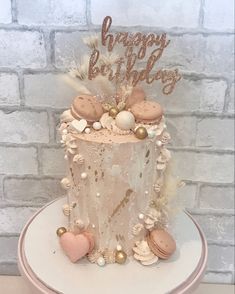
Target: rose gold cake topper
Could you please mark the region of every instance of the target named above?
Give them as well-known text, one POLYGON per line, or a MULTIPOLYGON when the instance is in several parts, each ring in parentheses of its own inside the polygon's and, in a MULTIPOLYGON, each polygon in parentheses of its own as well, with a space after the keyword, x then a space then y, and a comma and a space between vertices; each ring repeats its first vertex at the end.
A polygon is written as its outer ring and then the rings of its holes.
POLYGON ((173 91, 177 82, 181 79, 181 75, 179 74, 178 69, 173 70, 167 69, 156 69, 155 67, 157 62, 161 57, 165 48, 169 45, 170 41, 167 38, 165 33, 160 34, 160 35, 152 33, 145 34, 138 32, 131 34, 127 32, 118 32, 114 35, 109 32, 112 22, 112 18, 109 16, 105 16, 102 26, 101 41, 103 47, 107 47, 108 52, 114 51, 115 46, 122 45, 125 49, 124 56, 117 56, 113 64, 107 63, 99 63, 100 51, 94 47, 89 60, 88 75, 89 80, 95 79, 99 75, 106 77, 110 81, 114 82, 118 85, 124 84, 128 84, 134 87, 139 83, 144 81, 148 84, 152 84, 155 81, 160 80, 164 85, 162 92, 167 95, 173 91), (137 65, 139 61, 145 61, 146 65, 144 69, 138 69, 137 65), (148 48, 153 48, 150 54, 146 58, 148 48))

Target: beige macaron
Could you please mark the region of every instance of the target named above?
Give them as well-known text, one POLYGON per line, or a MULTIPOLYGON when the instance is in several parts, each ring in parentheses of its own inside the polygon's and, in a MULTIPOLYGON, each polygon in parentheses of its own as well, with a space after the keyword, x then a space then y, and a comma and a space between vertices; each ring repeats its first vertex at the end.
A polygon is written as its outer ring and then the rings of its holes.
POLYGON ((87 95, 79 95, 79 96, 75 98, 71 106, 71 114, 77 119, 84 119, 91 123, 99 120, 103 113, 103 110, 102 105, 97 99, 95 96, 87 95))
POLYGON ((130 110, 133 114, 135 116, 136 122, 148 124, 158 123, 161 119, 163 114, 163 109, 160 104, 154 101, 150 101, 144 100, 146 101, 142 101, 133 105, 130 110))
POLYGON ((147 241, 150 248, 153 253, 160 258, 164 259, 168 259, 175 251, 176 249, 176 245, 175 241, 171 235, 166 231, 161 229, 157 230, 158 229, 151 231, 147 237, 147 241))

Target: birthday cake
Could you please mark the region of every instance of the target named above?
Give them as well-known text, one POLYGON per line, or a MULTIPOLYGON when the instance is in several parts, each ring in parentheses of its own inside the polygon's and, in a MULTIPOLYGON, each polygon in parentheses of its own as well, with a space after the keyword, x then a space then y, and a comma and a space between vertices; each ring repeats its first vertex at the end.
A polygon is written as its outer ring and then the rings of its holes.
POLYGON ((167 148, 171 138, 168 132, 162 106, 157 101, 157 97, 148 97, 145 89, 156 81, 163 83, 162 92, 167 95, 171 94, 181 77, 177 69, 156 69, 158 60, 162 57, 162 53, 169 44, 166 34, 157 35, 153 33, 145 34, 138 32, 130 34, 126 32, 109 33, 112 21, 111 17, 107 16, 103 22, 101 35, 92 35, 84 38, 84 42, 91 50, 91 57, 84 57, 82 63, 72 68, 64 80, 77 90, 78 94, 69 108, 61 114, 59 130, 67 164, 67 175, 60 181, 67 194, 67 203, 62 207, 62 211, 68 220, 67 227, 59 227, 57 231, 58 238, 62 248, 72 262, 79 262, 81 258, 86 258, 91 262, 102 266, 113 263, 124 264, 130 257, 144 265, 152 265, 169 258, 173 254, 177 246, 171 234, 168 224, 171 216, 169 184, 169 164, 172 156, 167 148), (139 69, 139 62, 146 65, 144 69, 139 69))

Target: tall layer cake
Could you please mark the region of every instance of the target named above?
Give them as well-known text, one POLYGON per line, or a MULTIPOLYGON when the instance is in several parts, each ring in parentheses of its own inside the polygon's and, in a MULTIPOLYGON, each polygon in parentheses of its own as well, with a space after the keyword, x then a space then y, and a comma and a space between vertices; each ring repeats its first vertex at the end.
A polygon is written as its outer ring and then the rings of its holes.
MULTIPOLYGON (((57 231, 62 248, 73 263, 86 256, 90 262, 103 266, 107 263, 125 263, 127 259, 133 257, 144 265, 150 265, 156 263, 161 259, 168 259, 175 251, 176 245, 167 228, 169 217, 166 176, 167 166, 171 156, 165 145, 170 141, 170 136, 167 130, 163 110, 158 102, 147 97, 142 86, 138 85, 126 76, 125 83, 115 82, 114 90, 110 95, 110 85, 105 87, 104 78, 109 83, 114 81, 104 75, 104 68, 101 77, 94 76, 94 56, 99 56, 99 52, 96 48, 98 41, 92 36, 87 43, 94 49, 89 61, 87 73, 77 69, 73 71, 73 79, 79 78, 83 83, 87 74, 88 82, 82 84, 78 95, 74 100, 70 108, 61 115, 59 130, 61 134, 67 165, 67 176, 61 180, 62 187, 67 191, 67 204, 62 208, 63 212, 68 218, 68 228, 60 227, 57 231), (100 84, 102 91, 98 90, 100 84)), ((170 73, 165 81, 172 82, 170 76, 175 78, 175 82, 180 79, 176 70, 170 73)), ((109 54, 109 59, 103 57, 100 66, 106 66, 106 72, 112 59, 109 54)), ((111 18, 106 18, 103 25, 102 35, 107 27, 107 22, 111 18)), ((119 60, 114 58, 113 63, 121 65, 119 60)), ((162 38, 166 43, 165 34, 162 38)), ((106 37, 102 36, 103 42, 106 37)))

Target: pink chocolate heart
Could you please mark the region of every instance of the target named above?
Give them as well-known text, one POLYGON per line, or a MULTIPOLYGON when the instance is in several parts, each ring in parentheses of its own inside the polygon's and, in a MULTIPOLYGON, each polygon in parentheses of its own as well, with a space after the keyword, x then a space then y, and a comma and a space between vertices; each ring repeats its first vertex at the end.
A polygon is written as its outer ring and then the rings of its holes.
POLYGON ((70 232, 65 232, 60 238, 60 244, 65 253, 69 258, 71 262, 75 262, 82 258, 89 252, 90 248, 90 243, 88 238, 82 234, 74 235, 74 234, 70 232))

